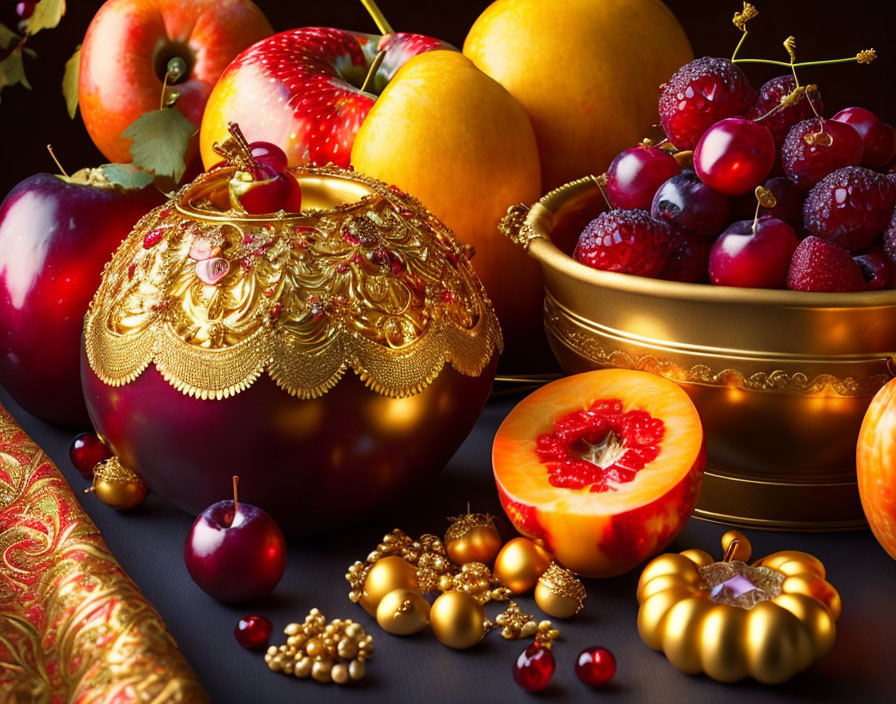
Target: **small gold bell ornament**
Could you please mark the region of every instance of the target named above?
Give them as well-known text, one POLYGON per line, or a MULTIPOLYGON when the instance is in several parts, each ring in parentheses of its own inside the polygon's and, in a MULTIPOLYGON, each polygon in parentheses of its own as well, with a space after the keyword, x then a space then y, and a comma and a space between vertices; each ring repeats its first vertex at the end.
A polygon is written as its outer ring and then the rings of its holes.
POLYGON ((825 579, 825 568, 813 555, 797 551, 777 552, 749 564, 751 548, 748 540, 739 531, 730 531, 723 536, 724 560, 716 562, 702 549, 663 554, 651 561, 642 572, 637 590, 639 604, 638 629, 643 641, 652 648, 663 651, 670 662, 681 671, 691 674, 704 672, 717 681, 732 682, 749 676, 765 684, 780 684, 806 668, 829 651, 833 643, 841 607, 839 594, 825 579))
POLYGON ((228 196, 236 173, 251 173, 251 144, 242 144, 233 130, 239 162, 203 174, 138 223, 108 264, 85 319, 82 358, 85 395, 94 424, 116 454, 162 497, 195 515, 217 499, 217 489, 239 473, 255 500, 288 532, 317 532, 360 519, 445 464, 468 434, 489 395, 502 342, 496 315, 465 251, 448 229, 410 195, 357 173, 334 167, 287 169, 301 190, 301 212, 247 212, 228 196))
POLYGON ((84 491, 94 494, 103 503, 118 510, 125 511, 141 505, 148 495, 148 489, 139 476, 134 472, 121 464, 117 457, 114 456, 97 464, 93 470, 92 486, 84 491))
POLYGON ((472 562, 479 562, 487 565, 492 563, 502 546, 502 541, 493 519, 489 514, 473 513, 469 512, 465 515, 452 518, 453 523, 446 532, 444 542, 448 557, 455 563, 461 565, 472 562))

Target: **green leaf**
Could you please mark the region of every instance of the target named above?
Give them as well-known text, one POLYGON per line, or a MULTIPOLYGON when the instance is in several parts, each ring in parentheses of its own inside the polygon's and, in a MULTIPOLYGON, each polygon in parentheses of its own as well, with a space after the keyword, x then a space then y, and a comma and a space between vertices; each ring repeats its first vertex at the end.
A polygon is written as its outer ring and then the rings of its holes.
POLYGON ((66 10, 66 5, 65 0, 41 0, 36 4, 32 16, 26 22, 26 33, 33 36, 43 29, 50 29, 56 27, 59 23, 66 10))
POLYGON ((171 107, 145 113, 135 121, 122 133, 122 137, 131 139, 133 143, 130 148, 133 164, 158 176, 169 176, 178 182, 186 169, 185 158, 186 150, 190 139, 196 131, 195 126, 175 108, 171 107))
POLYGON ((81 45, 78 46, 74 53, 66 62, 62 84, 62 90, 65 100, 69 117, 74 120, 78 107, 78 94, 79 70, 81 51, 81 45))
POLYGON ((1 23, 0 26, 0 49, 6 49, 19 41, 20 37, 14 32, 1 23))
POLYGON ((126 189, 141 189, 152 183, 154 179, 153 174, 138 168, 132 164, 120 164, 110 163, 97 167, 105 179, 111 183, 114 183, 126 189))
POLYGON ((31 87, 27 80, 24 72, 24 68, 21 49, 16 48, 12 53, 0 62, 0 91, 5 87, 21 84, 30 91, 31 87))

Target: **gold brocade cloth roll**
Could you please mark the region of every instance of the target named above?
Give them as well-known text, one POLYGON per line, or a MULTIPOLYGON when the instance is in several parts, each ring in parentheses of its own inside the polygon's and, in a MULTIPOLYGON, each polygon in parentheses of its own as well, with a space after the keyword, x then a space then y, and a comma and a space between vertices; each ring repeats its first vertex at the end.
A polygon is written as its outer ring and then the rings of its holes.
POLYGON ((108 550, 96 526, 81 508, 66 481, 48 457, 0 405, 0 702, 15 702, 96 704, 141 702, 191 704, 208 702, 207 696, 158 615, 108 550))

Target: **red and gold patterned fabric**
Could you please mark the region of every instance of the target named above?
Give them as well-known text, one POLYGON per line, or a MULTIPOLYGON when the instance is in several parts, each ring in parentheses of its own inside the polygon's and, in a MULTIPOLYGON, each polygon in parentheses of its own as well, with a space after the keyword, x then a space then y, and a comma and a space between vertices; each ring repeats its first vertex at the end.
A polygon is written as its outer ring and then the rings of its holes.
POLYGON ((206 703, 207 696, 158 615, 108 550, 98 530, 83 510, 59 470, 0 405, 0 702, 22 702, 48 704, 206 703))

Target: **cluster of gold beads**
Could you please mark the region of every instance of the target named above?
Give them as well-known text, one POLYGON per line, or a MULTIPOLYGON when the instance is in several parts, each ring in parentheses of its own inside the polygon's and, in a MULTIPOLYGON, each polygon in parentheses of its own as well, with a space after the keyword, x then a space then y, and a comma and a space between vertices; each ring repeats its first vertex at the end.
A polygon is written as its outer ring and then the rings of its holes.
POLYGON ((550 647, 551 643, 560 635, 559 630, 555 629, 550 620, 544 620, 537 622, 532 614, 528 614, 522 611, 516 602, 511 601, 506 609, 496 617, 495 622, 500 629, 501 636, 506 639, 520 639, 534 637, 536 644, 545 647, 550 647))
POLYGON ((509 598, 510 590, 502 585, 494 576, 488 566, 481 562, 469 562, 461 566, 460 571, 442 576, 439 581, 438 588, 441 592, 454 590, 466 592, 481 604, 491 601, 505 601, 509 598))
POLYGON ((285 645, 270 646, 264 656, 270 670, 302 678, 310 677, 318 682, 344 684, 362 679, 365 673, 365 662, 370 659, 374 651, 373 638, 357 623, 349 619, 335 619, 329 622, 317 608, 310 610, 303 623, 291 623, 283 630, 287 638, 285 645))

